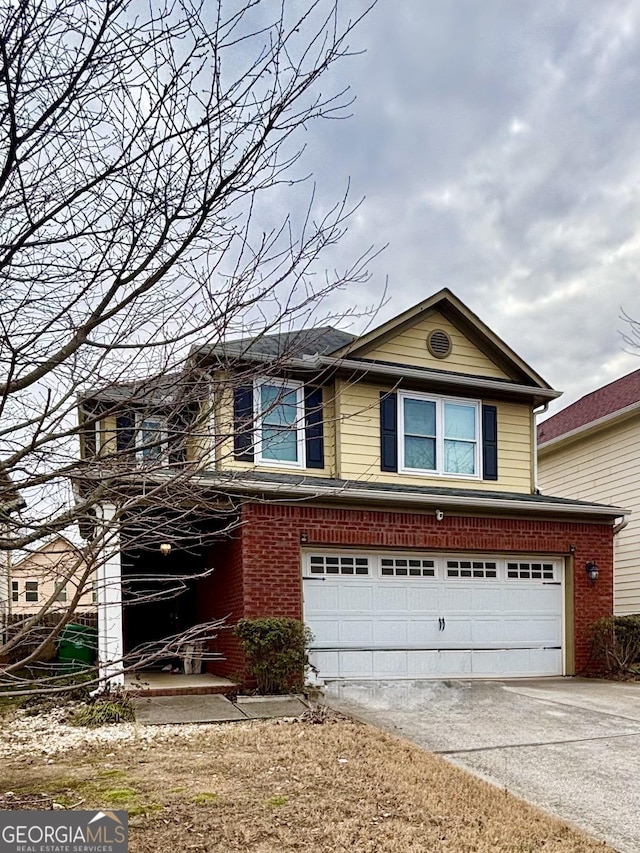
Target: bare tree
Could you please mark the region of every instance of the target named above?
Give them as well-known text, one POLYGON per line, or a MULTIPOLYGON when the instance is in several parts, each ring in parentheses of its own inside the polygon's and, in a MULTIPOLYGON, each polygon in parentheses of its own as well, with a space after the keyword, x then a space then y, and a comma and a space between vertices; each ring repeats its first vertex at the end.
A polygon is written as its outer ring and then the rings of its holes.
MULTIPOLYGON (((116 547, 126 521, 131 549, 155 548, 169 517, 173 542, 189 543, 229 533, 230 517, 221 495, 193 491, 207 454, 189 455, 188 443, 200 440, 219 458, 225 437, 211 439, 210 428, 211 374, 199 353, 215 351, 228 336, 281 332, 313 315, 323 297, 340 287, 366 280, 367 251, 348 269, 319 275, 318 257, 343 234, 350 211, 346 196, 317 218, 313 188, 304 182, 303 134, 316 119, 345 117, 351 100, 347 88, 324 95, 319 85, 350 52, 349 39, 365 8, 349 20, 334 0, 275 4, 261 0, 140 4, 131 0, 21 0, 3 3, 0 13, 0 364, 1 554, 26 554, 60 532, 78 529, 75 563, 64 568, 72 590, 62 608, 53 594, 3 637, 0 668, 19 688, 21 668, 37 660, 70 620, 96 572, 116 547), (277 215, 286 188, 292 213, 277 215), (122 429, 113 428, 124 409, 132 421, 122 429), (100 508, 115 505, 115 515, 106 519, 100 508)), ((179 594, 188 571, 165 588, 137 590, 142 597, 179 594)), ((232 377, 222 359, 217 363, 228 384, 247 380, 252 368, 232 377)), ((159 653, 168 656, 185 637, 164 638, 159 653)), ((268 361, 270 370, 289 354, 284 347, 268 361)), ((231 360, 238 366, 243 360, 237 349, 231 360)), ((10 589, 0 597, 10 609, 10 589)), ((158 646, 140 654, 157 655, 158 646)))

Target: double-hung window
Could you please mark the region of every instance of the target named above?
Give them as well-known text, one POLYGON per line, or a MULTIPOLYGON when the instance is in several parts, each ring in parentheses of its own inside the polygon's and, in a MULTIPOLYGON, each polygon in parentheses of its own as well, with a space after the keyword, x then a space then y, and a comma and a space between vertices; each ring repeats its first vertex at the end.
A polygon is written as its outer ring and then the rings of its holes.
POLYGON ((257 413, 257 458, 259 462, 290 467, 304 467, 304 384, 292 381, 264 380, 256 383, 254 408, 257 413))
POLYGON ((165 418, 155 416, 138 414, 136 428, 136 447, 139 460, 145 462, 158 462, 165 456, 167 439, 167 427, 165 418))
POLYGON ((476 478, 480 476, 479 433, 479 416, 480 406, 478 402, 443 398, 416 393, 399 393, 399 450, 400 470, 406 472, 425 473, 461 477, 476 478))

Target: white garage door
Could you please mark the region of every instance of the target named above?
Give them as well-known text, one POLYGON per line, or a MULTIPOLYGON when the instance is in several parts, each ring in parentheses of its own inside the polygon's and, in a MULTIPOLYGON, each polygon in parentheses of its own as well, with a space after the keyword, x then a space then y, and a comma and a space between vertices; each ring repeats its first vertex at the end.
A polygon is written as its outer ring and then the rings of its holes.
POLYGON ((531 557, 406 554, 395 553, 315 552, 303 554, 303 582, 305 621, 314 634, 310 657, 321 680, 340 678, 501 677, 561 675, 563 671, 563 606, 562 561, 531 557))

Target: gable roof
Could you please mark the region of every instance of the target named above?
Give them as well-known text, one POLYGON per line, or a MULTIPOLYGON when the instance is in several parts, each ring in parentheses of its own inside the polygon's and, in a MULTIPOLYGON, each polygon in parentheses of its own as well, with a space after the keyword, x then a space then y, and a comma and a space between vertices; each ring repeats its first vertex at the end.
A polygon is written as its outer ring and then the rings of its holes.
MULTIPOLYGON (((519 356, 448 288, 444 288, 431 296, 362 336, 356 339, 341 350, 334 353, 336 357, 360 357, 375 346, 396 335, 405 328, 409 327, 436 311, 442 314, 464 333, 480 350, 505 371, 510 378, 524 384, 551 391, 551 386, 519 356)), ((553 396, 560 396, 557 392, 553 396)))
POLYGON ((640 403, 640 369, 639 369, 588 394, 537 426, 538 445, 541 446, 568 433, 587 427, 595 422, 640 403))

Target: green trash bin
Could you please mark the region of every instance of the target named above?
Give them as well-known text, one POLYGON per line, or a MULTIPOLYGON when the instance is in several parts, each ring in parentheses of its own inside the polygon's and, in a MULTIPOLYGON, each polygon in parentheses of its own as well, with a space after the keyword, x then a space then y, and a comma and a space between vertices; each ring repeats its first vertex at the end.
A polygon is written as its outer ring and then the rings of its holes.
POLYGON ((74 623, 69 623, 61 632, 58 650, 58 658, 65 668, 82 668, 92 666, 95 662, 97 655, 97 632, 95 628, 74 623))

